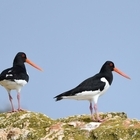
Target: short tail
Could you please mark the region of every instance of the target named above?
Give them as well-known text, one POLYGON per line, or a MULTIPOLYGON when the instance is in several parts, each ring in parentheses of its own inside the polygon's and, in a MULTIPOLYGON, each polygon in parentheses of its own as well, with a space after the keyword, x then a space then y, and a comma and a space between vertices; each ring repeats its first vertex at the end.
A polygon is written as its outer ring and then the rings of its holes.
POLYGON ((57 97, 53 97, 57 99, 54 101, 58 101, 64 99, 62 97, 56 96, 57 97))

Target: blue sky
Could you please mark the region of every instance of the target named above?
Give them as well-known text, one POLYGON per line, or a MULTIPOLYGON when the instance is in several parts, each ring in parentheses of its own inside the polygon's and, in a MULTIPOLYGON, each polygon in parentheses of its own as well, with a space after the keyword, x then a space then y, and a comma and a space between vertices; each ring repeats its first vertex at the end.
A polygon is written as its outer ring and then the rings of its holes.
MULTIPOLYGON (((98 99, 98 106, 99 112, 126 112, 130 118, 135 118, 140 119, 139 106, 140 93, 139 89, 140 85, 139 79, 140 75, 140 54, 140 7, 139 9, 140 1, 138 0, 132 1, 128 0, 108 1, 97 1, 93 0, 88 1, 80 0, 63 1, 61 0, 57 1, 45 0, 40 1, 35 0, 13 1, 8 0, 6 1, 0 1, 0 49, 1 55, 0 64, 0 71, 1 71, 12 66, 13 60, 17 52, 22 51, 26 53, 28 58, 44 69, 43 73, 26 64, 26 67, 30 77, 29 83, 21 89, 21 104, 23 108, 31 111, 43 113, 54 119, 71 115, 82 114, 90 114, 89 107, 89 102, 87 101, 63 100, 56 103, 53 97, 76 86, 84 80, 99 72, 102 65, 106 60, 110 60, 114 62, 115 66, 131 77, 131 80, 126 79, 119 75, 113 72, 114 77, 112 85, 108 91, 98 99)), ((1 98, 0 99, 0 109, 3 110, 10 105, 7 92, 3 87, 0 87, 1 98)), ((17 107, 16 91, 12 91, 14 105, 17 107)))

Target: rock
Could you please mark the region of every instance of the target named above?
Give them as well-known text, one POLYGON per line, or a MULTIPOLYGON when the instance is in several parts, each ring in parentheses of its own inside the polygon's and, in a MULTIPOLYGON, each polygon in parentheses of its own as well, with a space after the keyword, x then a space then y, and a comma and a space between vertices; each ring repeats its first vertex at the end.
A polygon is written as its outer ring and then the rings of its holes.
POLYGON ((100 116, 102 119, 107 118, 106 122, 101 123, 97 122, 93 122, 90 118, 90 115, 77 115, 59 119, 55 120, 52 119, 45 115, 40 113, 36 113, 28 111, 20 111, 22 112, 6 113, 1 113, 0 116, 0 140, 32 140, 30 139, 37 140, 140 140, 140 122, 139 120, 127 118, 127 116, 124 112, 118 113, 113 112, 111 113, 100 113, 100 116))
POLYGON ((23 112, 6 113, 1 113, 0 116, 0 138, 1 138, 0 140, 5 140, 10 139, 10 140, 25 139, 36 139, 40 138, 44 136, 46 132, 45 128, 50 126, 52 124, 53 120, 48 117, 44 115, 39 113, 27 112, 21 111, 23 112), (5 138, 6 136, 6 139, 5 138))
POLYGON ((98 127, 100 127, 98 126, 102 123, 95 122, 91 122, 86 124, 85 123, 84 127, 81 128, 81 130, 85 130, 90 131, 96 129, 98 127))

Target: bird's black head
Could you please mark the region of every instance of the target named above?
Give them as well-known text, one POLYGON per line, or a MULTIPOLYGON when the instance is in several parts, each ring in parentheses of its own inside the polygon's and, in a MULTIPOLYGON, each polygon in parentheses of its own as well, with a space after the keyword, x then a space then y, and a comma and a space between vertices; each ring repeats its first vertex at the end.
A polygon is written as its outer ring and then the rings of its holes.
POLYGON ((32 60, 29 60, 24 52, 18 52, 16 56, 15 57, 13 64, 14 67, 14 65, 18 66, 16 65, 20 66, 18 65, 22 66, 20 65, 24 66, 24 62, 28 63, 29 64, 37 69, 42 71, 42 69, 31 61, 32 60))
POLYGON ((100 71, 100 73, 109 73, 113 71, 114 71, 123 76, 126 78, 130 79, 130 77, 125 74, 117 68, 115 66, 113 62, 111 61, 106 61, 103 65, 100 71))
POLYGON ((15 61, 12 63, 16 64, 20 64, 18 63, 24 64, 22 63, 26 62, 26 60, 27 58, 25 53, 23 52, 18 52, 15 57, 14 60, 15 61))
POLYGON ((113 62, 111 61, 106 61, 103 65, 100 71, 101 72, 103 72, 107 70, 108 71, 114 71, 115 66, 113 62))

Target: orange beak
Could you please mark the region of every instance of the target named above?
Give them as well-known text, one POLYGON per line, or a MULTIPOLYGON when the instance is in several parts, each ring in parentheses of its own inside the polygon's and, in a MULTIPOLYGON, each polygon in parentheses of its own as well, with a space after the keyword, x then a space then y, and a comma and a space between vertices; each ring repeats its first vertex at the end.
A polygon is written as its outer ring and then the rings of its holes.
POLYGON ((131 78, 119 70, 120 69, 114 68, 113 70, 119 74, 126 78, 131 79, 131 78))
POLYGON ((28 59, 26 59, 26 62, 37 69, 41 71, 43 71, 41 68, 28 59))

